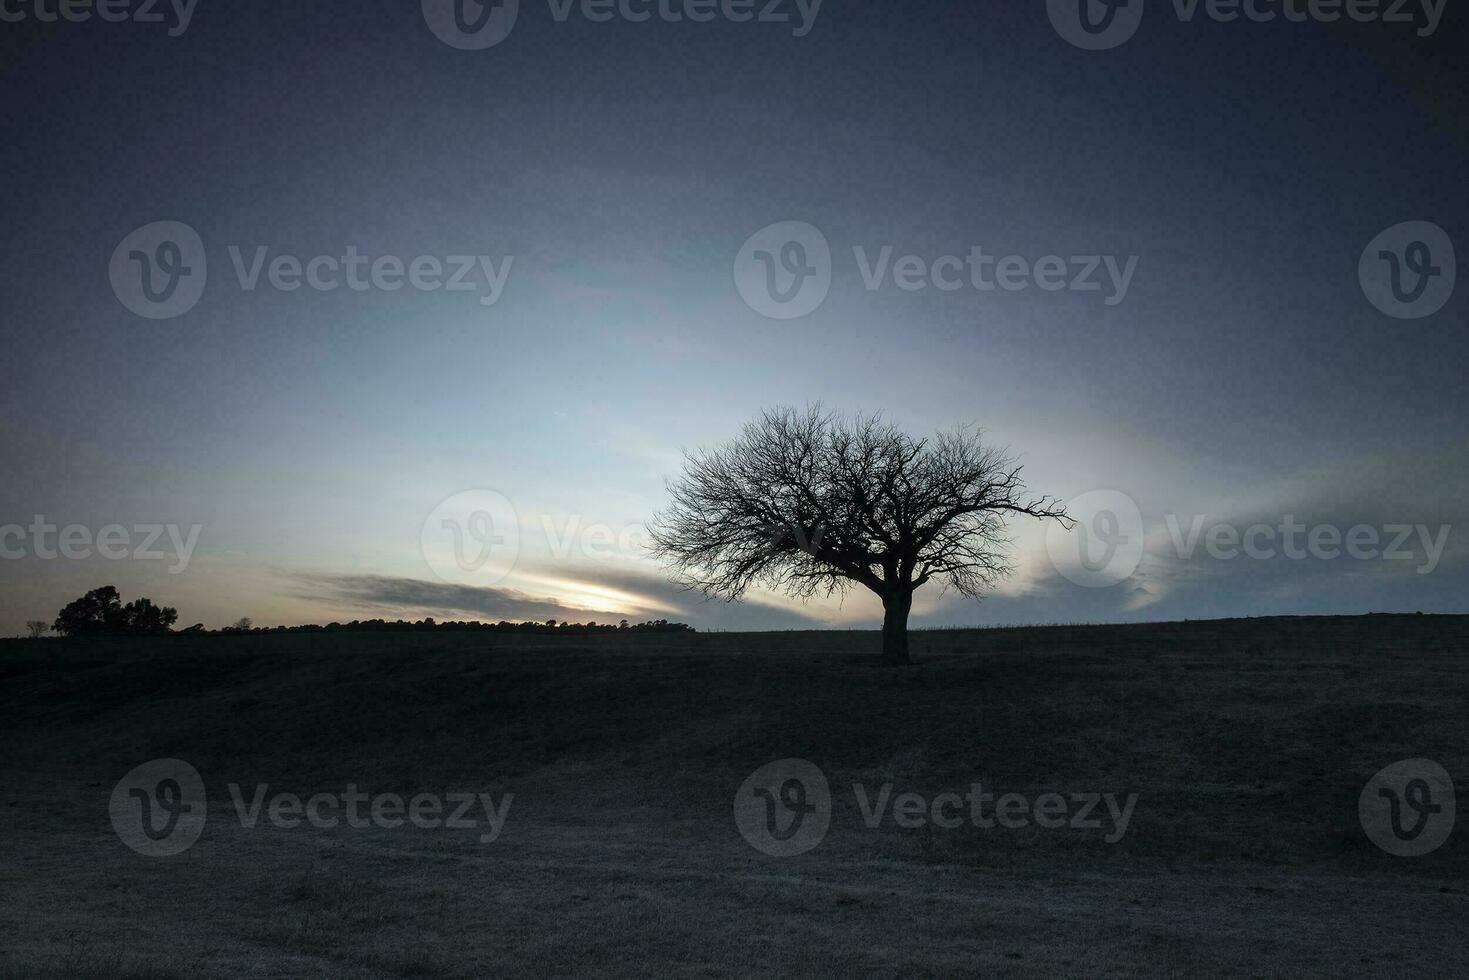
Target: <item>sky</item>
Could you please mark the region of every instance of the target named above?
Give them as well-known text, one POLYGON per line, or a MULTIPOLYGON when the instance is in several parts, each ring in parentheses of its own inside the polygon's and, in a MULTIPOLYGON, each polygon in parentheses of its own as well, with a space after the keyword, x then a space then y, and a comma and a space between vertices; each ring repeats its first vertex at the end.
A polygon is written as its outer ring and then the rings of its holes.
POLYGON ((917 436, 970 423, 1020 456, 1030 488, 1069 502, 1079 530, 1012 525, 1014 575, 982 602, 926 586, 914 604, 915 626, 1137 620, 1378 611, 1469 612, 1469 454, 1469 305, 1451 251, 1469 242, 1463 9, 1413 6, 1411 23, 1325 19, 1288 0, 1251 5, 1274 20, 1216 20, 1205 5, 1135 1, 1100 35, 1080 31, 1074 2, 766 5, 675 3, 463 5, 476 34, 456 28, 452 2, 115 4, 115 20, 57 18, 56 0, 5 0, 0 6, 1 328, 6 369, 0 396, 0 635, 14 635, 100 584, 178 608, 180 626, 391 619, 679 619, 702 629, 872 627, 881 607, 861 591, 806 603, 759 591, 731 604, 681 592, 647 553, 646 531, 686 450, 725 442, 764 408, 818 402, 840 412, 879 412, 917 436))

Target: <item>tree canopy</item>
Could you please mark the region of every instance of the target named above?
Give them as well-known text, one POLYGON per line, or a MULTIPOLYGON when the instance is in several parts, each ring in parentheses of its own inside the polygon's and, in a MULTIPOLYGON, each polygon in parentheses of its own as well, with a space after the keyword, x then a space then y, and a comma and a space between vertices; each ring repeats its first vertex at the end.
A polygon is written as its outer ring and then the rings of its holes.
POLYGON ((107 586, 92 590, 70 603, 60 611, 52 627, 58 633, 70 636, 103 633, 136 633, 167 632, 177 620, 178 614, 174 608, 155 606, 150 599, 140 598, 123 605, 116 587, 107 586))
POLYGON ((668 486, 672 503, 655 517, 651 533, 655 554, 670 564, 676 581, 712 596, 736 600, 754 584, 799 597, 840 592, 856 582, 884 600, 884 655, 890 662, 907 663, 906 624, 914 590, 930 582, 979 598, 1012 571, 1006 524, 1016 516, 1071 522, 1058 500, 1028 495, 1017 460, 1007 450, 985 444, 981 429, 962 428, 925 438, 913 438, 879 416, 845 417, 814 407, 767 410, 727 445, 687 455, 684 474, 668 486))

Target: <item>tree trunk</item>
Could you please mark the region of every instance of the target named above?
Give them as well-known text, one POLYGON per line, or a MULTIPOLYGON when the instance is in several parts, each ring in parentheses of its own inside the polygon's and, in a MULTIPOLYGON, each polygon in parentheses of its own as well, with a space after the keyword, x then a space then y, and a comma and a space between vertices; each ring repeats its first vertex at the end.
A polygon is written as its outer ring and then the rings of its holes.
POLYGON ((884 619, 882 633, 882 644, 883 662, 887 665, 898 666, 911 664, 908 648, 907 621, 911 609, 912 599, 912 592, 899 592, 883 597, 884 611, 884 619))

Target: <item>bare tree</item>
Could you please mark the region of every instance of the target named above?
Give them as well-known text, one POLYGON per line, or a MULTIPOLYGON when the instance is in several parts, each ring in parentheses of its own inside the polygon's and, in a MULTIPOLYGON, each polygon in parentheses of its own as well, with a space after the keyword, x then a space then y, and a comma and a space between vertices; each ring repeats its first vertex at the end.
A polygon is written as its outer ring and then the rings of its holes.
POLYGON ((909 436, 878 416, 846 418, 813 406, 803 410, 783 408, 765 412, 728 445, 687 455, 683 477, 670 483, 671 505, 655 517, 651 531, 654 554, 671 564, 676 582, 733 601, 755 583, 799 597, 843 592, 854 582, 878 594, 884 606, 883 659, 888 664, 909 664, 907 623, 915 590, 933 580, 966 596, 981 597, 1009 572, 1007 520, 1016 515, 1073 523, 1057 500, 1028 496, 1015 458, 1006 451, 985 445, 978 430, 965 428, 924 439, 909 436))
POLYGON ((26 622, 26 626, 29 637, 33 639, 43 637, 50 629, 50 624, 44 621, 34 620, 30 620, 26 622))

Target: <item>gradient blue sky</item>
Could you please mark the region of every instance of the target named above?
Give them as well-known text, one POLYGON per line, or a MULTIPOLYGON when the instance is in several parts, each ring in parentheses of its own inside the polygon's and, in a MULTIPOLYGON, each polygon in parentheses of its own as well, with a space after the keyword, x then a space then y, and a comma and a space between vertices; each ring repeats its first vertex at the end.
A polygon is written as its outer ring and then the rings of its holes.
POLYGON ((1431 38, 1386 24, 1185 24, 1154 3, 1135 39, 1111 51, 1082 52, 1053 31, 1043 3, 825 3, 806 37, 774 24, 555 21, 545 4, 523 2, 514 33, 490 51, 454 51, 428 31, 418 3, 223 4, 202 0, 181 37, 149 24, 4 24, 0 325, 7 365, 1 422, 0 523, 203 525, 196 553, 180 575, 160 561, 20 558, 0 560, 0 635, 103 583, 180 608, 181 625, 371 618, 676 618, 710 629, 874 624, 879 608, 865 596, 805 605, 766 595, 732 607, 679 594, 636 544, 685 448, 726 440, 763 407, 819 400, 838 410, 881 411, 915 433, 973 422, 1022 455, 1032 487, 1064 498, 1114 488, 1136 499, 1150 536, 1147 557, 1125 582, 1088 589, 1057 575, 1035 527, 1015 527, 1016 577, 985 603, 920 592, 914 623, 1041 622, 1387 610, 1469 611, 1469 548, 1457 537, 1469 494, 1466 287, 1431 317, 1393 320, 1363 298, 1357 258, 1374 235, 1398 222, 1427 219, 1467 246, 1464 11, 1451 6, 1431 38), (1431 575, 1387 560, 1180 560, 1157 542, 1168 514, 1233 521, 1451 525, 1453 534, 1431 575), (227 246, 299 255, 514 255, 503 297, 488 309, 463 293, 240 290, 227 246), (905 254, 1138 255, 1126 301, 1107 307, 1095 293, 864 290, 851 249, 905 254), (210 283, 199 305, 174 320, 143 320, 117 302, 107 276, 111 252, 136 227, 167 219, 191 224, 207 244, 210 283), (785 219, 816 224, 836 257, 830 297, 797 320, 767 320, 740 301, 731 266, 748 235, 785 219), (476 487, 505 494, 522 522, 520 558, 510 576, 482 590, 440 580, 419 546, 422 525, 442 499, 476 487), (625 546, 559 555, 543 529, 607 526, 625 546))

